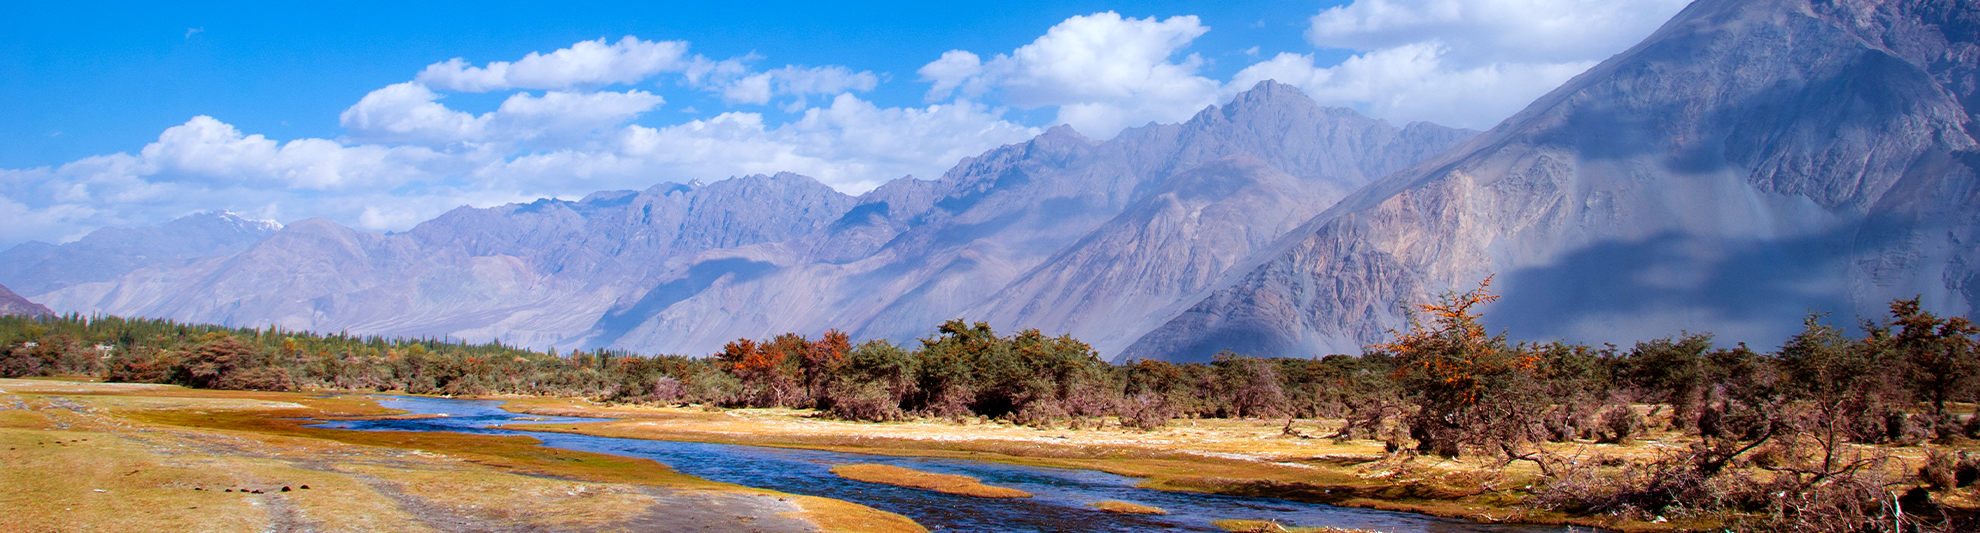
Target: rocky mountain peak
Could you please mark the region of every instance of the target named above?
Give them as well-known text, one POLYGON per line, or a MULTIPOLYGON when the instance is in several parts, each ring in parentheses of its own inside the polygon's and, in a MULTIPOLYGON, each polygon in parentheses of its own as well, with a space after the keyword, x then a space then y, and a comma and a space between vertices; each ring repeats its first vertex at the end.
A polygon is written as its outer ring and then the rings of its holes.
POLYGON ((1980 259, 1980 188, 1967 99, 1976 62, 1972 21, 1980 10, 1975 1, 1698 0, 1643 42, 1583 73, 1477 139, 1369 185, 1249 262, 1253 264, 1129 348, 1130 356, 1198 361, 1221 349, 1294 356, 1355 351, 1402 324, 1397 302, 1424 302, 1442 290, 1467 288, 1494 272, 1503 298, 1487 311, 1487 321, 1520 339, 1623 343, 1691 331, 1764 346, 1786 339, 1812 309, 1842 324, 1879 315, 1891 298, 1920 295, 1936 313, 1975 316, 1980 259))

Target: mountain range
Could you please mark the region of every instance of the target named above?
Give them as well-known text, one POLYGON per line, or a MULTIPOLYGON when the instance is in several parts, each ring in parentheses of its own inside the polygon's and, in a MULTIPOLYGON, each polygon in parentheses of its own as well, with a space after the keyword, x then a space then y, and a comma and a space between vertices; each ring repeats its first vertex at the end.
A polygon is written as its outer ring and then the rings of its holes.
POLYGON ((1503 299, 1488 309, 1487 323, 1523 339, 1626 343, 1688 331, 1770 347, 1799 331, 1810 312, 1843 326, 1886 315, 1891 299, 1920 297, 1929 310, 1975 319, 1980 295, 1980 188, 1976 188, 1980 99, 1980 6, 1971 0, 1697 0, 1642 43, 1581 74, 1491 130, 1459 147, 1363 188, 1276 243, 1124 353, 1131 358, 1200 359, 1213 350, 1292 354, 1353 350, 1406 323, 1399 302, 1425 302, 1443 291, 1469 289, 1493 273, 1503 299))
POLYGON ((1487 322, 1521 339, 1616 343, 1707 330, 1727 342, 1779 343, 1813 310, 1843 323, 1878 315, 1891 298, 1921 295, 1929 310, 1978 318, 1980 201, 1975 121, 1980 8, 1974 1, 1698 0, 1645 41, 1587 71, 1486 133, 1414 122, 1400 127, 1345 109, 1320 106, 1292 87, 1267 81, 1179 124, 1150 124, 1098 142, 1064 127, 963 160, 937 180, 902 178, 855 197, 795 174, 760 175, 485 208, 462 207, 399 234, 378 235, 312 219, 281 226, 222 213, 197 214, 156 228, 102 229, 72 244, 27 243, 0 254, 0 282, 58 311, 148 316, 233 325, 488 340, 531 346, 706 354, 735 338, 841 329, 856 337, 909 341, 953 317, 1079 337, 1108 357, 1201 361, 1224 349, 1274 357, 1356 352, 1406 324, 1405 305, 1493 278, 1504 299, 1488 309, 1487 322))

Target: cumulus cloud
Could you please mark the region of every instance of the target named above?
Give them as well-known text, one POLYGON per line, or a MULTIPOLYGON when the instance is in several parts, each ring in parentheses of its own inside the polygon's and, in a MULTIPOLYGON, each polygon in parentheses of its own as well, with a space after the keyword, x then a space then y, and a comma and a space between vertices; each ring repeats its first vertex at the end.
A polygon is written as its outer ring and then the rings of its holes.
POLYGON ((1246 89, 1261 79, 1274 79, 1297 86, 1323 104, 1353 107, 1373 116, 1398 121, 1427 120, 1453 126, 1487 128, 1600 61, 1640 41, 1686 5, 1690 0, 1357 0, 1350 4, 1329 8, 1312 17, 1305 37, 1317 47, 1355 50, 1360 53, 1336 66, 1316 66, 1312 54, 1284 53, 1240 71, 1225 92, 1246 89))
POLYGON ((412 143, 437 145, 481 139, 487 122, 470 114, 451 109, 437 102, 441 96, 417 81, 390 85, 370 92, 340 115, 340 124, 346 128, 350 137, 362 141, 386 143, 412 143))
POLYGON ((1125 128, 1151 122, 1176 122, 1217 101, 1220 82, 1196 75, 1204 60, 1193 54, 1176 61, 1172 60, 1181 50, 1210 29, 1193 16, 1178 16, 1162 20, 1125 18, 1114 12, 1075 16, 1049 29, 1044 36, 1007 54, 998 54, 986 62, 970 51, 951 51, 918 70, 922 80, 934 84, 927 96, 934 102, 958 92, 963 100, 992 95, 1020 109, 1058 106, 1057 120, 1095 138, 1110 138, 1125 128))
POLYGON ((800 119, 778 126, 769 125, 759 113, 727 112, 713 118, 658 128, 630 126, 622 130, 607 150, 567 150, 527 155, 484 170, 476 177, 491 182, 531 183, 547 173, 565 174, 569 189, 590 190, 629 186, 657 175, 682 180, 715 176, 789 171, 811 176, 848 193, 864 192, 888 180, 908 175, 933 179, 961 159, 995 146, 1034 137, 1041 131, 1003 121, 997 111, 978 104, 931 105, 925 108, 883 108, 849 94, 839 94, 829 107, 807 109, 800 119))
POLYGON ((1691 0, 1360 0, 1325 10, 1314 16, 1305 37, 1319 47, 1374 51, 1436 40, 1448 46, 1444 54, 1461 69, 1505 62, 1538 62, 1561 63, 1603 59, 1638 42, 1682 9, 1691 0))
POLYGON ((473 66, 460 57, 428 66, 413 79, 425 86, 460 92, 482 92, 511 89, 550 89, 593 88, 615 84, 632 84, 662 72, 683 70, 694 62, 687 54, 688 43, 681 41, 646 41, 628 36, 609 46, 603 38, 579 43, 547 54, 531 53, 516 62, 496 61, 481 67, 473 66))
POLYGON ((740 77, 720 89, 723 100, 732 103, 747 103, 764 104, 774 97, 785 95, 804 97, 808 95, 836 95, 854 91, 867 92, 877 87, 880 78, 869 71, 856 72, 841 66, 832 66, 808 68, 793 66, 786 67, 740 77))
POLYGON ((1238 72, 1229 87, 1234 91, 1249 87, 1269 78, 1295 86, 1322 104, 1352 107, 1371 116, 1399 122, 1430 121, 1443 125, 1487 129, 1530 103, 1534 99, 1597 63, 1593 61, 1550 63, 1491 63, 1467 68, 1447 59, 1445 44, 1428 41, 1360 54, 1332 67, 1316 67, 1312 55, 1284 53, 1238 72))
POLYGON ((858 97, 887 82, 886 75, 835 65, 756 69, 757 55, 716 60, 690 53, 686 42, 596 39, 546 53, 477 65, 458 58, 431 64, 405 82, 388 85, 365 95, 338 116, 346 134, 334 139, 273 140, 202 115, 169 129, 138 151, 86 158, 55 167, 0 171, 0 247, 28 239, 72 240, 97 227, 156 224, 194 211, 224 209, 287 221, 319 216, 367 230, 402 230, 460 204, 488 205, 546 196, 579 197, 603 189, 645 188, 659 181, 715 180, 742 174, 788 171, 809 175, 848 193, 861 192, 900 176, 936 177, 963 157, 1040 133, 1004 119, 1005 107, 1055 109, 1055 120, 1098 139, 1150 121, 1176 122, 1266 78, 1294 84, 1324 104, 1350 106, 1393 121, 1428 120, 1455 126, 1488 127, 1564 80, 1640 39, 1683 6, 1684 0, 1361 0, 1315 14, 1305 35, 1316 47, 1352 49, 1354 57, 1335 65, 1316 64, 1314 54, 1284 53, 1248 66, 1226 83, 1200 75, 1205 61, 1186 49, 1210 29, 1193 16, 1135 19, 1109 12, 1068 18, 1027 45, 1000 54, 950 50, 915 71, 928 86, 924 107, 885 107, 858 97), (666 103, 655 88, 672 84, 715 95, 731 109, 709 109, 714 116, 666 125, 637 125, 635 121, 666 103), (506 92, 498 108, 477 115, 446 106, 448 93, 506 92), (768 104, 792 113, 776 120, 747 107, 768 104))
POLYGON ((399 206, 432 215, 437 207, 420 205, 421 199, 394 195, 389 192, 405 185, 470 169, 472 156, 443 154, 419 146, 347 146, 327 139, 303 139, 281 142, 243 132, 208 116, 199 116, 169 129, 134 155, 121 153, 86 158, 57 167, 0 171, 0 213, 20 223, 0 234, 8 243, 31 239, 67 241, 98 227, 150 225, 195 211, 225 209, 247 213, 330 216, 350 223, 364 206, 399 206))
POLYGON ((151 225, 195 211, 225 209, 284 221, 319 216, 365 230, 402 230, 458 205, 488 205, 546 197, 579 197, 603 189, 647 188, 659 181, 717 180, 741 174, 794 171, 855 194, 904 175, 935 177, 964 156, 1037 135, 1040 131, 1002 120, 1003 109, 968 102, 902 108, 880 107, 851 93, 874 90, 881 77, 841 66, 790 66, 758 72, 748 67, 754 56, 716 61, 687 54, 683 43, 641 41, 630 37, 615 44, 590 40, 550 53, 476 67, 457 59, 429 66, 410 81, 388 85, 365 95, 338 116, 346 134, 334 139, 274 140, 201 115, 168 129, 140 150, 81 159, 58 167, 0 171, 0 215, 15 223, 0 231, 0 247, 29 239, 67 241, 100 227, 151 225), (711 118, 655 128, 631 123, 664 103, 663 97, 641 89, 601 90, 612 85, 645 82, 670 71, 685 86, 714 93, 733 104, 763 104, 779 98, 795 98, 797 116, 778 124, 758 113, 730 111, 711 118), (448 92, 508 91, 498 108, 478 115, 446 106, 448 92), (828 96, 827 107, 805 108, 805 97, 828 96))

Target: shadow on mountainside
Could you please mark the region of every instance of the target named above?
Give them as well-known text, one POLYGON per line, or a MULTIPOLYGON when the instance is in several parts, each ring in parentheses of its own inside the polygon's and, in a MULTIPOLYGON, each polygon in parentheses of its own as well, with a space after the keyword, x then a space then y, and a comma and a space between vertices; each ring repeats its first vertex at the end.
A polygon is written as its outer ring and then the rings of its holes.
POLYGON ((650 290, 631 306, 620 310, 608 311, 597 323, 596 328, 601 334, 591 343, 597 346, 608 346, 654 315, 677 303, 703 291, 725 276, 733 276, 729 283, 741 283, 767 275, 777 269, 775 264, 739 258, 725 258, 701 262, 691 266, 685 276, 662 284, 650 290))

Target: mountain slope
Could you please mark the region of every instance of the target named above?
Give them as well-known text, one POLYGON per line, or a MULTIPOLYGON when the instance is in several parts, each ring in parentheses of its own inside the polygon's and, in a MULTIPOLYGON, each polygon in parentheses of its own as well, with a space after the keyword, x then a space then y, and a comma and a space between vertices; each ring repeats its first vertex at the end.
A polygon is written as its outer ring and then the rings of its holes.
MULTIPOLYGON (((645 298, 614 310, 615 320, 641 322, 621 335, 600 335, 593 345, 705 354, 729 340, 781 331, 812 333, 836 327, 860 337, 908 340, 947 319, 983 313, 999 328, 1036 327, 1054 334, 1088 327, 1047 319, 1053 314, 993 311, 999 290, 1063 252, 1092 243, 1120 244, 1121 238, 1083 239, 1145 199, 1165 192, 1166 183, 1194 167, 1232 156, 1248 156, 1259 173, 1274 168, 1290 197, 1273 201, 1300 200, 1297 221, 1368 181, 1466 139, 1474 133, 1424 123, 1399 128, 1345 109, 1320 107, 1291 87, 1265 81, 1226 105, 1206 109, 1186 123, 1129 129, 1113 140, 1095 143, 1062 126, 1026 143, 1003 147, 964 161, 938 181, 884 186, 862 197, 846 218, 799 242, 708 252, 703 273, 678 272, 655 288, 665 299, 645 298), (749 271, 725 276, 722 265, 748 265, 749 271)), ((1146 300, 1140 293, 1173 294, 1167 270, 1203 267, 1186 261, 1175 265, 1147 265, 1140 278, 1118 280, 1119 294, 1030 292, 1030 306, 1080 307, 1086 299, 1146 300)), ((1096 344, 1105 354, 1125 345, 1125 339, 1096 344)), ((1269 241, 1292 225, 1278 223, 1263 240, 1269 241)), ((1131 219, 1117 226, 1151 222, 1131 219)))
POLYGON ((1110 141, 1095 142, 1065 127, 964 160, 938 180, 898 179, 858 197, 845 196, 806 177, 784 174, 593 194, 580 201, 542 200, 483 209, 459 208, 398 235, 369 235, 322 220, 300 221, 235 254, 137 268, 107 281, 80 280, 33 296, 59 310, 150 316, 192 321, 370 334, 497 339, 514 344, 705 354, 736 338, 842 329, 858 337, 905 341, 950 318, 990 319, 999 328, 1036 327, 1049 333, 1092 332, 1111 356, 1139 333, 1161 322, 1146 318, 1225 274, 1226 269, 1355 188, 1478 134, 1419 122, 1400 128, 1346 109, 1321 107, 1289 86, 1265 81, 1225 105, 1208 107, 1187 122, 1130 129, 1110 141), (1080 287, 1053 285, 1071 280, 1092 281, 1080 287))
POLYGON ((1267 245, 1348 192, 1329 182, 1304 183, 1244 153, 1203 164, 1170 178, 1161 188, 1030 271, 963 316, 979 317, 992 323, 1070 333, 1108 354, 1115 354, 1129 342, 1160 323, 1144 323, 1150 312, 1169 306, 1221 277, 1227 269, 1259 247, 1267 245))
POLYGON ((0 253, 0 281, 27 294, 41 294, 79 283, 107 281, 137 269, 151 267, 177 267, 195 259, 230 255, 241 251, 278 230, 281 226, 271 221, 249 220, 229 212, 217 211, 184 216, 158 227, 128 228, 106 228, 91 233, 75 242, 58 245, 36 242, 24 243, 0 253))
POLYGON ((4 286, 0 286, 0 316, 14 315, 37 316, 47 316, 55 314, 46 307, 28 300, 4 286))
POLYGON ((1929 309, 1972 317, 1980 297, 1975 240, 1980 224, 1974 115, 1980 8, 1973 0, 1913 1, 1699 0, 1642 43, 1579 76, 1479 138, 1360 190, 1256 257, 1129 349, 1128 357, 1199 361, 1225 348, 1267 356, 1356 351, 1402 324, 1397 302, 1423 302, 1439 291, 1464 288, 1495 271, 1504 299, 1488 310, 1487 321, 1519 338, 1619 342, 1691 331, 1717 332, 1721 341, 1778 342, 1800 327, 1800 318, 1813 308, 1846 325, 1857 316, 1878 316, 1889 299, 1922 294, 1929 309))
POLYGON ((401 234, 377 236, 318 219, 296 222, 236 255, 204 260, 185 267, 140 269, 111 282, 85 283, 43 295, 42 299, 64 310, 159 317, 235 325, 278 325, 285 328, 408 336, 452 336, 546 347, 584 333, 613 301, 674 258, 712 248, 786 239, 807 233, 840 216, 852 199, 805 176, 783 174, 737 178, 703 186, 665 184, 643 191, 603 191, 576 202, 547 200, 482 209, 462 207, 401 234))

